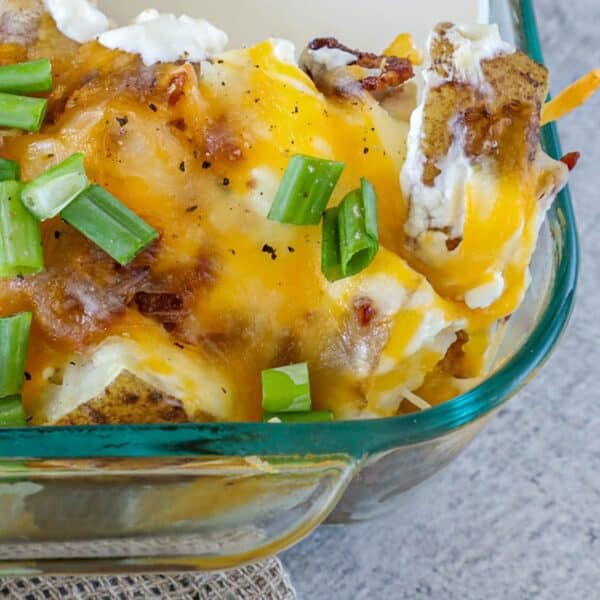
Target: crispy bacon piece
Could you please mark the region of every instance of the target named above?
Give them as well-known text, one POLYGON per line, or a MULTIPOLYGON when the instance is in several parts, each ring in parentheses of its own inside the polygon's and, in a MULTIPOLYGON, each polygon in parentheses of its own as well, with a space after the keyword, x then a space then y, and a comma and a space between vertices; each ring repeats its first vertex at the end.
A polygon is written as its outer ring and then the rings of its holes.
POLYGON ((580 152, 569 152, 563 156, 560 160, 562 162, 568 167, 569 171, 574 170, 580 158, 580 152))
POLYGON ((371 300, 367 298, 361 298, 355 302, 355 316, 358 324, 362 327, 367 327, 376 316, 376 310, 371 300))
POLYGON ((382 55, 352 49, 339 42, 336 38, 330 37, 326 38, 316 38, 310 42, 301 59, 301 64, 324 94, 337 93, 344 95, 351 94, 356 85, 365 90, 374 93, 381 93, 401 85, 414 76, 412 65, 408 58, 382 55), (317 65, 311 56, 311 51, 316 51, 324 48, 344 52, 355 56, 355 60, 350 62, 347 66, 357 66, 367 71, 362 79, 351 78, 344 67, 329 70, 323 65, 317 65))
POLYGON ((25 46, 34 43, 37 39, 40 19, 45 9, 39 0, 4 0, 0 5, 0 43, 7 44, 16 44, 25 46))
POLYGON ((127 267, 121 267, 100 250, 89 244, 85 248, 81 247, 76 253, 65 254, 59 263, 50 264, 45 272, 27 280, 27 288, 34 308, 36 321, 45 331, 51 337, 76 346, 85 343, 101 332, 122 314, 133 296, 148 281, 150 268, 142 258, 127 267))
POLYGON ((174 75, 171 79, 168 86, 167 91, 168 105, 173 106, 177 103, 184 94, 185 93, 186 75, 185 71, 181 70, 174 75))
POLYGON ((232 128, 228 123, 222 120, 206 125, 204 132, 204 149, 206 157, 216 160, 222 160, 237 161, 243 159, 242 143, 238 136, 234 133, 232 128))
POLYGON ((210 286, 216 279, 219 269, 219 265, 215 257, 208 255, 202 255, 191 267, 187 267, 177 271, 172 271, 157 277, 150 276, 134 295, 130 297, 129 303, 137 308, 141 314, 156 319, 177 339, 188 341, 181 329, 185 329, 185 321, 190 313, 190 306, 200 289, 210 286))

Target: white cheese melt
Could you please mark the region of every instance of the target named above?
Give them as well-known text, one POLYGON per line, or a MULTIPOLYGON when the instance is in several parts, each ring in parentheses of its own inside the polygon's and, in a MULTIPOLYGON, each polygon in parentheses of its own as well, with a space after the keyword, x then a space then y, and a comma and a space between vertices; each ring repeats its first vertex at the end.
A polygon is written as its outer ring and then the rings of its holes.
POLYGON ((54 20, 59 31, 71 39, 80 43, 84 43, 94 39, 99 35, 109 29, 109 19, 99 10, 90 3, 89 0, 44 0, 44 4, 47 10, 54 20))
POLYGON ((228 35, 204 19, 195 19, 185 15, 178 17, 172 14, 160 13, 153 9, 148 9, 139 14, 133 24, 105 32, 99 37, 99 41, 104 47, 140 54, 145 65, 149 66, 158 62, 173 62, 181 59, 196 62, 200 62, 223 52, 228 42, 228 35))

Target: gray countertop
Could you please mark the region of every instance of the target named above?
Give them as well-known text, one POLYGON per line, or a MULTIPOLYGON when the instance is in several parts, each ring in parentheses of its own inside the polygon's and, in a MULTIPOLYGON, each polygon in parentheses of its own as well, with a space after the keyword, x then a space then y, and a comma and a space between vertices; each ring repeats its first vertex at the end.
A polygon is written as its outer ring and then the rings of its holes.
MULTIPOLYGON (((600 344, 600 93, 582 109, 561 121, 560 129, 564 151, 579 150, 583 156, 572 178, 571 188, 579 222, 583 260, 577 307, 568 332, 542 373, 502 410, 485 432, 439 477, 434 494, 421 496, 421 504, 409 513, 398 512, 382 520, 348 527, 324 527, 281 556, 302 599, 374 599, 431 598, 448 600, 545 598, 574 600, 600 598, 600 344)), ((539 0, 535 2, 547 64, 551 70, 553 91, 559 90, 585 71, 600 67, 600 2, 596 0, 539 0)))

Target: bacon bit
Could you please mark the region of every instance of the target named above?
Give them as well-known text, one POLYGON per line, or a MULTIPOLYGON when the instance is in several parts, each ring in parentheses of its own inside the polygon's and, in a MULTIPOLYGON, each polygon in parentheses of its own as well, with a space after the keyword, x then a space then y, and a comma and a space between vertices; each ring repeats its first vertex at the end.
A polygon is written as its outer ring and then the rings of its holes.
POLYGON ((204 132, 204 137, 205 153, 207 157, 232 161, 237 161, 243 158, 241 146, 241 142, 229 126, 224 120, 213 123, 206 128, 204 132))
POLYGON ((363 298, 359 300, 355 305, 355 316, 359 325, 362 327, 367 327, 372 321, 376 315, 376 310, 372 304, 371 300, 363 298))
MULTIPOLYGON (((382 92, 394 87, 398 87, 413 77, 414 73, 411 62, 408 58, 375 54, 352 49, 339 42, 336 38, 330 37, 326 38, 317 38, 311 41, 307 47, 311 50, 317 50, 325 48, 340 50, 354 55, 357 59, 348 65, 355 65, 369 70, 376 69, 380 70, 380 75, 371 75, 357 82, 363 89, 370 92, 382 92)), ((343 92, 343 89, 337 89, 338 92, 343 92)), ((308 73, 313 78, 313 73, 308 73)))
POLYGON ((456 334, 456 339, 449 348, 445 356, 440 363, 441 368, 448 373, 458 378, 463 378, 463 374, 461 372, 461 363, 464 356, 464 346, 470 340, 468 333, 463 330, 459 330, 456 334))
POLYGON ((463 238, 461 237, 457 237, 459 238, 453 238, 446 240, 446 246, 448 251, 451 252, 457 249, 462 242, 463 238))
POLYGON ((562 162, 568 167, 569 171, 573 171, 577 164, 581 156, 579 152, 569 152, 563 156, 560 160, 562 162))
POLYGON ((29 280, 27 285, 37 324, 52 338, 63 341, 76 347, 93 339, 123 313, 131 299, 148 282, 150 267, 143 261, 152 261, 152 256, 148 252, 140 256, 132 266, 121 267, 99 250, 82 244, 74 235, 72 240, 64 238, 68 246, 61 255, 65 259, 59 264, 49 263, 45 272, 29 280))
POLYGON ((172 293, 158 293, 136 292, 134 299, 140 313, 144 315, 170 314, 181 311, 184 303, 182 297, 172 293))
POLYGON ((193 300, 195 292, 204 287, 211 285, 216 280, 219 265, 213 256, 204 255, 199 257, 196 263, 189 267, 163 274, 159 278, 148 281, 144 287, 136 292, 131 301, 135 304, 141 314, 152 317, 159 321, 168 332, 175 333, 188 315, 188 305, 193 300))
POLYGON ((180 131, 185 131, 186 129, 186 124, 184 119, 182 118, 176 118, 178 119, 171 120, 168 124, 172 126, 180 131))
POLYGON ((181 98, 185 93, 185 86, 187 79, 186 71, 182 70, 176 73, 171 79, 167 88, 167 101, 169 106, 174 106, 181 98))

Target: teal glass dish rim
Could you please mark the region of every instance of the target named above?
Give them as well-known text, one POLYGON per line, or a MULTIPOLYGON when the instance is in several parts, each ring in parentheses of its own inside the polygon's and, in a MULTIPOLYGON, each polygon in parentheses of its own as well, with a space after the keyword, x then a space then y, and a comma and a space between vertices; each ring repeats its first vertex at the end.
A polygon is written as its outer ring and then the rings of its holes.
MULTIPOLYGON (((79 458, 128 457, 251 456, 346 454, 358 458, 397 447, 427 441, 441 436, 490 412, 508 400, 545 362, 566 326, 573 308, 579 268, 579 248, 575 219, 568 187, 558 197, 548 216, 554 239, 556 264, 549 301, 537 323, 523 345, 501 368, 475 388, 447 402, 419 413, 382 419, 299 424, 229 423, 204 423, 139 425, 40 427, 0 430, 0 456, 6 459, 33 458, 75 459, 79 458)), ((521 48, 539 62, 544 62, 531 0, 521 0, 514 3, 521 48)), ((556 126, 552 123, 542 129, 542 144, 551 157, 559 158, 562 154, 556 126)))

